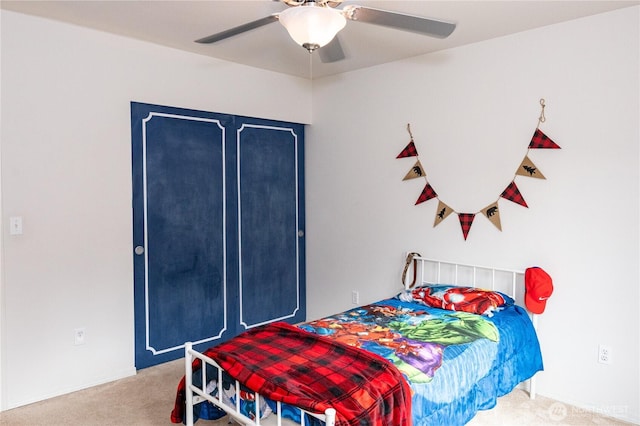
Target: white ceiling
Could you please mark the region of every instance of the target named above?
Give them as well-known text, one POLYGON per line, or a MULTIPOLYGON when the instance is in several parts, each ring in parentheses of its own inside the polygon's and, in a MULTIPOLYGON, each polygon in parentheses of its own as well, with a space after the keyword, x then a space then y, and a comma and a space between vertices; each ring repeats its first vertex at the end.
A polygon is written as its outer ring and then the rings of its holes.
POLYGON ((502 36, 599 13, 640 4, 640 1, 597 1, 593 0, 547 1, 421 1, 390 0, 386 1, 346 0, 342 5, 355 4, 455 22, 457 27, 453 34, 444 40, 348 20, 346 28, 338 34, 347 58, 336 63, 325 64, 320 61, 317 54, 310 54, 291 40, 284 28, 277 22, 211 45, 198 44, 193 40, 284 10, 287 6, 280 2, 271 0, 195 1, 180 0, 166 1, 141 0, 137 1, 23 1, 1 0, 0 5, 4 9, 53 19, 251 66, 306 78, 318 78, 502 36))

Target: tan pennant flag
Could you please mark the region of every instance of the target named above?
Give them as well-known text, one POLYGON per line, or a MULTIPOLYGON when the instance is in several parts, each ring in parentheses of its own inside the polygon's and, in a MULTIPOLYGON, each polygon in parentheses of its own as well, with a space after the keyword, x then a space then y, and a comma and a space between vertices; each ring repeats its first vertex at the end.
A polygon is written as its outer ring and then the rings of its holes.
POLYGON ((403 181, 421 177, 423 177, 426 175, 422 166, 419 160, 418 160, 411 169, 406 175, 403 179, 403 181))
POLYGON ((501 226, 500 215, 497 201, 490 205, 484 208, 482 212, 489 220, 495 226, 502 232, 501 226))
POLYGON ((453 213, 453 209, 452 209, 447 205, 441 201, 439 201, 437 209, 434 223, 434 227, 441 223, 444 219, 452 213, 453 213))
POLYGON ((528 157, 526 155, 524 159, 520 165, 516 174, 518 175, 535 178, 542 179, 546 179, 545 177, 528 157))

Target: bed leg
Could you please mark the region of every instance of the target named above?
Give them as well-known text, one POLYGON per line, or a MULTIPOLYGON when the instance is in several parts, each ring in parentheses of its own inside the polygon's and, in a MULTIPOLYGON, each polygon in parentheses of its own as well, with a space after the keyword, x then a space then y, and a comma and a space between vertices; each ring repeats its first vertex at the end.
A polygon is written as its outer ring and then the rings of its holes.
MULTIPOLYGON (((531 400, 535 399, 536 395, 536 374, 529 379, 529 396, 531 400)), ((538 326, 538 315, 536 314, 532 314, 531 316, 532 324, 537 334, 538 326)))
POLYGON ((535 375, 529 379, 529 396, 531 400, 535 399, 536 395, 536 377, 535 375))
POLYGON ((193 413, 193 394, 191 390, 192 380, 192 357, 190 351, 192 348, 192 342, 185 342, 185 379, 186 401, 185 407, 186 415, 186 426, 193 426, 194 422, 193 413))
POLYGON ((335 426, 336 410, 332 408, 327 408, 325 411, 325 416, 326 421, 325 422, 325 426, 335 426))

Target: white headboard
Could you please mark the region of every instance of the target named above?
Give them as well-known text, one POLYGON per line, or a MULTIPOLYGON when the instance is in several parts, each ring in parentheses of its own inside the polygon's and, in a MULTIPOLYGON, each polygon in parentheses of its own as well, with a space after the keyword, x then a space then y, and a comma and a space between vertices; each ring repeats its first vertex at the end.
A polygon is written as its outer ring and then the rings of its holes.
MULTIPOLYGON (((407 262, 405 269, 404 280, 405 290, 415 282, 415 286, 434 284, 449 284, 459 286, 471 286, 501 292, 513 298, 518 305, 525 307, 524 300, 525 287, 524 282, 524 271, 487 266, 465 264, 422 257, 416 254, 408 253, 407 262)), ((535 314, 531 317, 535 320, 535 314)))

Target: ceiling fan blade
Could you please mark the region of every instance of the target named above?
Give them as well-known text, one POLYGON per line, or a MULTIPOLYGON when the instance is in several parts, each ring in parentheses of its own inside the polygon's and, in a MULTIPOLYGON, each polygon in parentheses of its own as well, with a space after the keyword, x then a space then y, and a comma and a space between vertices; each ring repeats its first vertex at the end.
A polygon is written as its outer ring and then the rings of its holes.
POLYGON ((335 36, 331 42, 317 50, 322 63, 331 63, 339 61, 345 59, 345 54, 343 50, 338 36, 335 36))
POLYGON ((346 17, 351 20, 389 27, 397 29, 426 35, 439 38, 446 38, 455 30, 456 24, 444 21, 431 19, 417 16, 354 5, 350 5, 343 8, 346 17))
POLYGON ((250 22, 244 24, 218 33, 196 40, 194 41, 198 43, 208 44, 216 42, 263 26, 269 24, 278 20, 278 14, 276 13, 254 21, 250 22))

